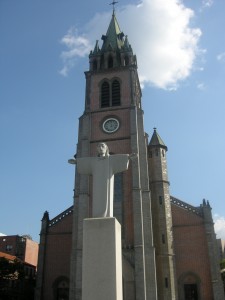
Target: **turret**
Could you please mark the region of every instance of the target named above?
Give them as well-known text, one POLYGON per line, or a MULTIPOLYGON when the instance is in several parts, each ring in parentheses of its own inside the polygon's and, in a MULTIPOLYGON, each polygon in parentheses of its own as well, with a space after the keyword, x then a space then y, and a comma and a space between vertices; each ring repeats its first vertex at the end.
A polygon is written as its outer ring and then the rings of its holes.
POLYGON ((169 187, 166 156, 167 147, 157 132, 155 127, 154 131, 148 147, 148 156, 149 172, 151 196, 153 227, 153 238, 156 251, 156 271, 157 277, 158 299, 176 299, 175 265, 174 261, 173 244, 172 221, 169 187))

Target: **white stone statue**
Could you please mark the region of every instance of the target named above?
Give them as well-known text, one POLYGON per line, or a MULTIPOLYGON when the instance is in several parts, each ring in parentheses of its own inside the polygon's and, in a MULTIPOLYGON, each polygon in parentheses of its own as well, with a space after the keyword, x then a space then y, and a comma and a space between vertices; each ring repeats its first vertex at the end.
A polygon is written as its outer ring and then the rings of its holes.
POLYGON ((82 174, 91 175, 93 176, 93 193, 92 200, 93 204, 92 209, 92 217, 94 218, 113 217, 113 203, 114 181, 114 174, 127 170, 129 163, 129 159, 133 159, 137 154, 121 154, 109 155, 109 151, 108 146, 104 143, 99 143, 97 147, 98 155, 97 157, 88 157, 78 158, 73 160, 69 160, 69 163, 76 164, 78 173, 82 174))

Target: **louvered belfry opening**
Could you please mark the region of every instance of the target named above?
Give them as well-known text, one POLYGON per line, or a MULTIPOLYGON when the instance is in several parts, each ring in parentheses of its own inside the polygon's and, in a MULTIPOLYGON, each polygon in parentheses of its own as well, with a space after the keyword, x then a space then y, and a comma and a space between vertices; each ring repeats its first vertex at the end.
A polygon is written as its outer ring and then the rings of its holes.
POLYGON ((119 106, 120 104, 120 84, 118 80, 114 80, 112 84, 112 106, 119 106))
POLYGON ((101 106, 102 108, 107 107, 111 106, 110 105, 110 88, 109 83, 105 81, 106 82, 103 82, 101 89, 101 106))
POLYGON ((118 80, 114 80, 111 85, 106 81, 103 82, 101 88, 101 108, 103 108, 113 106, 120 106, 121 102, 120 89, 120 84, 118 80))

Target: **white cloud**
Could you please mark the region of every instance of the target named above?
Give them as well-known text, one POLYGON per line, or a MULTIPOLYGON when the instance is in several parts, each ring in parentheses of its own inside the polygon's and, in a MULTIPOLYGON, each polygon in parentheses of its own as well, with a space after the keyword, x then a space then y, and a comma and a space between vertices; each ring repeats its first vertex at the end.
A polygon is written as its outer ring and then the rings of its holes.
POLYGON ((214 1, 212 0, 203 0, 202 3, 203 8, 208 8, 212 6, 214 1))
POLYGON ((217 238, 221 238, 221 239, 225 240, 225 217, 220 216, 215 214, 214 217, 214 225, 215 231, 217 235, 217 238))
POLYGON ((77 58, 80 57, 85 57, 90 51, 92 47, 92 46, 88 38, 85 37, 85 35, 79 35, 77 29, 73 27, 71 27, 68 31, 66 35, 62 38, 60 42, 68 49, 60 54, 63 61, 63 66, 61 70, 59 71, 61 75, 66 76, 67 76, 69 72, 74 66, 77 58))
POLYGON ((0 236, 7 236, 5 234, 1 233, 0 232, 0 236))
POLYGON ((217 60, 221 62, 225 62, 225 52, 223 52, 217 55, 217 60))
POLYGON ((200 82, 202 83, 198 83, 197 86, 198 89, 203 91, 204 89, 205 91, 205 87, 206 88, 204 83, 200 82))
MULTIPOLYGON (((181 0, 144 0, 138 5, 128 5, 117 11, 116 15, 121 28, 128 37, 134 51, 137 55, 140 78, 143 84, 148 84, 156 86, 160 88, 173 90, 177 88, 180 82, 188 77, 193 69, 196 58, 201 52, 198 46, 198 42, 201 35, 201 29, 190 27, 190 22, 194 15, 193 11, 182 4, 181 0)), ((86 43, 82 43, 83 47, 83 52, 87 53, 90 49, 90 43, 93 50, 95 42, 92 38, 101 37, 107 29, 110 19, 111 12, 110 13, 98 14, 84 27, 86 43)), ((75 58, 79 56, 79 46, 73 41, 73 36, 69 34, 69 38, 65 36, 62 40, 68 49, 69 52, 73 52, 74 55, 67 53, 62 54, 64 61, 64 69, 66 66, 67 60, 67 56, 73 57, 70 61, 69 66, 73 67, 75 58)), ((61 72, 69 73, 69 68, 61 72)), ((78 35, 75 35, 75 41, 78 41, 78 35)))

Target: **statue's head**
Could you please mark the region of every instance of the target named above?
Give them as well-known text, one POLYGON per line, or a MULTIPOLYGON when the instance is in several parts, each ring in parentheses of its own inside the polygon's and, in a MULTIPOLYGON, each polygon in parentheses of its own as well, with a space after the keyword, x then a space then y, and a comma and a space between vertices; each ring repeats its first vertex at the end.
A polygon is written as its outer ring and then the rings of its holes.
POLYGON ((103 143, 99 143, 97 146, 98 156, 109 156, 109 149, 107 145, 108 144, 103 143))

